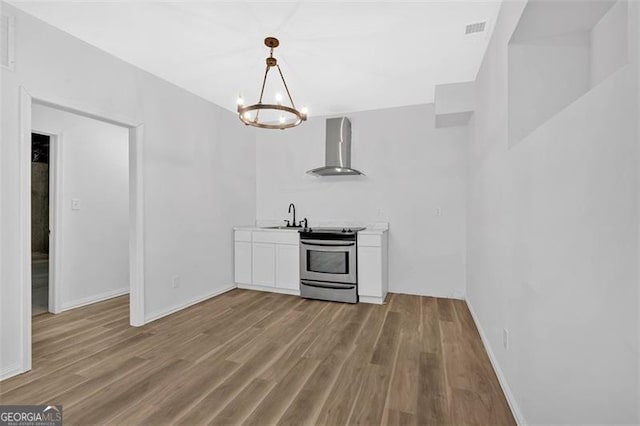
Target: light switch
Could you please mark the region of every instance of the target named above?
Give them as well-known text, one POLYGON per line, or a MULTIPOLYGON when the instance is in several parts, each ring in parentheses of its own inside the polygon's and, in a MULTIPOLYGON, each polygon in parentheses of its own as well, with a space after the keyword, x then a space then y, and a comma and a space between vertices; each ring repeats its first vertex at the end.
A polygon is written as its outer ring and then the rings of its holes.
POLYGON ((75 198, 71 200, 71 204, 72 210, 80 210, 80 200, 76 198, 75 198))

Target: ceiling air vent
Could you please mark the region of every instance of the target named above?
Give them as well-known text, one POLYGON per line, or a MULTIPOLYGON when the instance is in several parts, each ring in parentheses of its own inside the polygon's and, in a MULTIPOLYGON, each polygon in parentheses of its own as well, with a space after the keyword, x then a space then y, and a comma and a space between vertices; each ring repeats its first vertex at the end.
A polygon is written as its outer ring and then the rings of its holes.
POLYGON ((13 71, 14 65, 14 17, 3 14, 0 14, 0 66, 13 71))
POLYGON ((485 22, 481 22, 470 24, 466 26, 465 34, 470 34, 482 32, 485 30, 486 22, 485 20, 485 22))

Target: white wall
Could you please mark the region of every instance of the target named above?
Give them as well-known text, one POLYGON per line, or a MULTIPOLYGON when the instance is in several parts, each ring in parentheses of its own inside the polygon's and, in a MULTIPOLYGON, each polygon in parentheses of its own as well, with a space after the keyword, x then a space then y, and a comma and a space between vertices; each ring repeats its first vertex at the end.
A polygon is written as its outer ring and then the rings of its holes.
POLYGON ((325 117, 313 117, 301 127, 285 131, 265 131, 257 133, 257 220, 286 219, 289 202, 296 203, 298 218, 307 217, 311 223, 319 221, 389 222, 389 285, 392 292, 452 297, 463 297, 465 282, 465 207, 466 127, 436 129, 434 123, 434 105, 424 105, 347 114, 352 123, 352 167, 362 171, 367 176, 319 178, 307 175, 305 171, 324 165, 325 153, 325 117), (437 216, 437 209, 441 209, 441 216, 437 216))
POLYGON ((435 90, 435 116, 436 128, 459 126, 466 126, 468 123, 474 111, 474 103, 475 81, 436 85, 435 90))
POLYGON ((458 113, 470 111, 474 111, 474 99, 475 81, 465 82, 437 85, 435 88, 435 115, 458 113))
POLYGON ((509 127, 510 143, 515 144, 547 120, 588 90, 589 86, 589 62, 590 54, 589 33, 584 31, 533 39, 509 44, 509 127))
POLYGON ((58 146, 61 150, 61 161, 56 165, 63 177, 60 187, 59 209, 61 226, 57 234, 60 238, 60 252, 55 254, 59 259, 60 270, 56 290, 59 295, 60 309, 66 309, 129 291, 129 131, 125 128, 40 105, 34 105, 32 111, 32 128, 52 134, 64 133, 58 146), (80 210, 72 210, 72 199, 79 199, 80 210))
POLYGON ((0 225, 2 262, 0 321, 0 375, 12 370, 20 363, 20 339, 18 323, 20 316, 19 293, 18 212, 19 87, 23 86, 33 95, 64 99, 145 125, 143 161, 144 205, 145 317, 152 317, 229 287, 233 284, 232 226, 251 223, 255 220, 255 132, 240 125, 235 115, 109 55, 2 2, 2 11, 16 16, 16 72, 1 70, 2 111, 0 155, 2 212, 0 225), (171 283, 173 275, 181 276, 181 287, 173 289, 171 283))
MULTIPOLYGON (((509 112, 508 43, 525 4, 505 1, 477 79, 476 112, 471 125, 468 220, 467 296, 524 421, 531 424, 626 424, 638 422, 638 263, 638 179, 637 100, 634 96, 638 70, 635 63, 617 71, 534 130, 516 145, 509 147, 506 119, 509 112), (503 347, 503 328, 510 332, 509 350, 503 347)), ((637 33, 637 15, 630 15, 629 26, 637 33)))
POLYGON ((628 4, 626 1, 618 0, 611 8, 592 29, 590 32, 590 43, 591 47, 590 64, 590 76, 591 86, 595 86, 618 69, 626 64, 628 60, 628 45, 627 40, 628 24, 627 26, 628 16, 627 12, 628 4))

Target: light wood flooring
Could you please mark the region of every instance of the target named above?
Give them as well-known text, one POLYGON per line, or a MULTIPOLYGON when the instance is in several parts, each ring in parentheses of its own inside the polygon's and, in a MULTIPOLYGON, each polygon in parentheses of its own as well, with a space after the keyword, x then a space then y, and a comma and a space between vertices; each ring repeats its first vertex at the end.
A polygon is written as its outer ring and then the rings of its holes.
POLYGON ((330 425, 353 424, 465 424, 510 425, 515 424, 465 303, 461 301, 391 294, 386 305, 344 304, 305 300, 298 297, 241 290, 234 290, 137 329, 128 326, 128 297, 121 297, 56 315, 44 314, 33 318, 33 370, 0 383, 0 404, 62 404, 65 424, 187 424, 323 424, 330 425))

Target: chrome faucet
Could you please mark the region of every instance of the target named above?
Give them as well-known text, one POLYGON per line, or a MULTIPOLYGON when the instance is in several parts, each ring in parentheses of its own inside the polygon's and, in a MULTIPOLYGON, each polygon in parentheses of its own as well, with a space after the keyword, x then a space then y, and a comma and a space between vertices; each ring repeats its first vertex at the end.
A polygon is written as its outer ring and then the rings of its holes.
POLYGON ((296 227, 296 220, 295 209, 295 205, 292 203, 291 202, 288 209, 288 213, 291 213, 292 207, 293 209, 293 214, 292 223, 291 226, 287 220, 287 226, 296 227))

